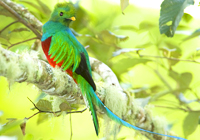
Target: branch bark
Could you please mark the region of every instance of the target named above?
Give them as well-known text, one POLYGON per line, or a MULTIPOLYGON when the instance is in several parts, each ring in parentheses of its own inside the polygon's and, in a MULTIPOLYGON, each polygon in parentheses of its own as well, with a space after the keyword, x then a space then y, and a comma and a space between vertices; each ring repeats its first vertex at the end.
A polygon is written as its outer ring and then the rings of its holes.
MULTIPOLYGON (((71 104, 85 104, 81 93, 78 87, 71 77, 64 72, 58 68, 53 69, 50 65, 45 62, 34 57, 27 53, 20 55, 4 49, 0 47, 0 76, 7 77, 10 82, 26 82, 34 84, 42 91, 50 95, 56 96, 67 101, 71 104)), ((93 76, 97 86, 97 90, 96 93, 102 101, 111 111, 131 124, 135 125, 144 129, 164 134, 170 134, 166 129, 165 131, 165 126, 161 119, 157 117, 152 117, 150 109, 147 105, 144 109, 136 102, 121 88, 117 79, 115 75, 111 70, 111 69, 101 62, 93 58, 90 58, 90 62, 92 67, 93 72, 93 76)), ((157 139, 165 139, 162 137, 157 135, 153 135, 148 133, 144 133, 147 137, 157 139)), ((97 110, 99 115, 104 113, 100 111, 102 110, 97 110)), ((100 115, 98 116, 102 117, 105 115, 100 115)))

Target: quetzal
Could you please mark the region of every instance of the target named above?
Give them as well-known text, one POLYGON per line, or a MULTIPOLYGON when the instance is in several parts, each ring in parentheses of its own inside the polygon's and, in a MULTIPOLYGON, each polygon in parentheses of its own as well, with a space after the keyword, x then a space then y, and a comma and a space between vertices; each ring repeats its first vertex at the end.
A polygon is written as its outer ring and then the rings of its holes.
POLYGON ((75 20, 75 9, 72 3, 63 2, 65 3, 58 3, 55 8, 51 15, 50 20, 44 24, 42 29, 43 33, 41 41, 43 50, 49 63, 52 67, 59 66, 69 74, 75 81, 80 87, 81 91, 83 95, 86 99, 88 103, 91 113, 97 136, 99 133, 99 126, 95 106, 99 107, 103 111, 104 111, 107 116, 118 123, 127 127, 151 133, 160 135, 174 138, 183 139, 179 137, 166 135, 153 132, 139 128, 128 123, 117 116, 108 109, 101 101, 95 93, 96 87, 94 82, 92 78, 91 68, 88 55, 84 47, 76 38, 71 31, 69 27, 70 22, 75 20))

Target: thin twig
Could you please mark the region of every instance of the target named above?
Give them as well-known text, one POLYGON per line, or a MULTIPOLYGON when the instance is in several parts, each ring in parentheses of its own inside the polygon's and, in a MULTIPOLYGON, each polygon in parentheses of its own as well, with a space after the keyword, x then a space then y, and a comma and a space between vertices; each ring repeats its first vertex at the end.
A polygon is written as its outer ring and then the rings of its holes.
POLYGON ((193 60, 183 59, 168 57, 159 56, 147 55, 142 55, 138 53, 137 54, 141 57, 148 57, 157 58, 166 59, 170 60, 179 61, 191 62, 200 64, 200 62, 193 60))
POLYGON ((196 110, 186 109, 180 107, 174 108, 176 107, 170 107, 157 105, 153 105, 156 107, 166 108, 176 110, 181 110, 187 112, 200 112, 200 110, 196 110))
POLYGON ((22 43, 30 41, 36 39, 38 39, 38 37, 33 37, 35 38, 31 38, 20 42, 14 43, 16 44, 12 44, 7 48, 9 49, 14 46, 22 43))
MULTIPOLYGON (((53 112, 54 111, 44 111, 39 109, 36 105, 31 99, 27 97, 28 99, 34 106, 34 107, 39 111, 26 119, 29 119, 36 115, 40 113, 51 113, 56 114, 62 112, 61 110, 53 112)), ((84 112, 87 108, 84 109, 79 111, 74 111, 66 112, 66 114, 79 113, 80 113, 84 112)))
POLYGON ((38 31, 34 28, 25 20, 15 11, 8 6, 7 4, 2 1, 0 1, 0 5, 4 7, 6 9, 12 14, 22 23, 27 27, 32 30, 35 35, 36 35, 38 39, 41 39, 42 36, 41 35, 38 31))
POLYGON ((38 114, 42 112, 39 111, 38 112, 27 118, 26 119, 28 120, 38 114))
POLYGON ((83 113, 87 108, 84 109, 79 111, 67 112, 66 113, 66 114, 79 113, 83 113))
POLYGON ((7 28, 12 25, 20 21, 17 21, 19 20, 15 21, 9 24, 0 31, 0 34, 7 28))

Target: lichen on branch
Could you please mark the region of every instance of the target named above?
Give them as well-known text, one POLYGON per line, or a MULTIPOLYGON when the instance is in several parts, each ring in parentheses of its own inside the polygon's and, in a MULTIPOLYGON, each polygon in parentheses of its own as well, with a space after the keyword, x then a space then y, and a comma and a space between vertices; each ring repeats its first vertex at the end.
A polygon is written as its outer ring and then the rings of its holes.
MULTIPOLYGON (((48 64, 44 61, 40 60, 34 55, 27 53, 23 53, 20 55, 2 48, 0 46, 0 76, 7 77, 10 82, 24 82, 31 83, 35 85, 42 91, 50 95, 56 96, 67 101, 71 104, 84 104, 83 98, 79 88, 70 76, 58 68, 53 68, 48 64)), ((163 122, 161 124, 161 119, 152 116, 148 106, 142 108, 138 103, 134 101, 132 97, 121 88, 116 77, 109 67, 94 58, 90 58, 90 62, 92 67, 94 79, 97 86, 97 94, 104 104, 114 113, 128 122, 144 129, 164 134, 168 133, 163 122)), ((157 135, 153 135, 148 133, 143 133, 149 137, 153 137, 156 139, 162 139, 162 137, 157 135)), ((101 110, 97 109, 98 114, 104 114, 101 110)), ((98 116, 102 117, 105 115, 100 115, 98 116)))

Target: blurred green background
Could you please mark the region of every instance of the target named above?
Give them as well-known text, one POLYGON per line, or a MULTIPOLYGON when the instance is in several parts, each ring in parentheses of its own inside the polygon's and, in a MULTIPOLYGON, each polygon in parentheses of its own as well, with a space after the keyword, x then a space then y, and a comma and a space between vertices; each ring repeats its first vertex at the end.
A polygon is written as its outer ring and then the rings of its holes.
MULTIPOLYGON (((200 76, 198 73, 200 69, 198 61, 200 56, 199 49, 200 41, 198 37, 188 40, 184 40, 194 31, 199 28, 200 20, 197 16, 198 12, 196 7, 188 8, 181 21, 173 38, 169 38, 159 33, 159 14, 160 16, 159 6, 162 1, 156 0, 151 2, 143 0, 140 4, 136 2, 131 4, 125 9, 123 15, 120 6, 120 2, 101 0, 82 0, 74 2, 77 9, 76 21, 70 25, 78 34, 77 39, 85 46, 89 45, 88 52, 90 56, 96 58, 109 66, 115 73, 124 89, 129 92, 133 98, 137 98, 148 99, 148 104, 156 106, 152 110, 155 116, 165 117, 169 124, 168 128, 175 132, 179 136, 193 140, 199 140, 198 132, 200 132, 199 123, 200 107, 199 103, 200 99, 200 89, 199 85, 200 81, 200 76), (167 58, 171 57, 181 59, 179 61, 157 58, 158 56, 167 58), (194 62, 182 61, 183 59, 195 61, 194 62), (139 57, 138 53, 143 56, 139 57)), ((39 96, 40 92, 34 85, 26 83, 15 83, 9 86, 9 82, 5 77, 0 77, 0 110, 4 113, 0 117, 0 124, 6 124, 8 118, 13 118, 22 119, 32 115, 37 111, 32 111, 33 105, 27 98, 28 97, 33 101, 39 96)), ((47 121, 37 125, 38 115, 29 120, 26 126, 27 139, 42 140, 59 140, 70 139, 71 132, 70 127, 69 115, 65 116, 55 117, 52 114, 47 121)), ((97 139, 89 111, 88 110, 81 114, 72 114, 72 122, 73 140, 83 139, 92 140, 97 139)), ((62 0, 13 0, 17 3, 25 7, 43 23, 47 22, 55 4, 62 0)), ((21 23, 16 23, 0 33, 0 41, 5 49, 16 43, 36 36, 21 23)), ((145 139, 140 135, 135 135, 135 131, 123 127, 117 139, 145 139)), ((10 47, 10 50, 16 52, 23 52, 23 50, 30 50, 34 40, 10 47)), ((16 20, 1 11, 0 20, 1 18, 0 30, 10 23, 16 20)), ((19 127, 2 134, 6 136, 15 136, 20 140, 24 138, 19 127)), ((101 132, 103 132, 103 126, 105 125, 101 119, 101 132)), ((42 58, 41 46, 37 50, 42 58)))

